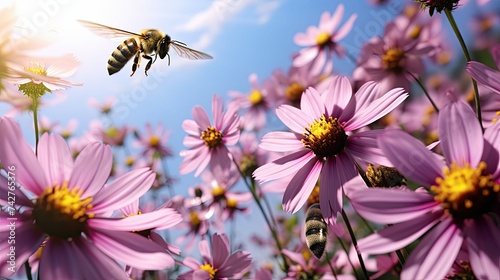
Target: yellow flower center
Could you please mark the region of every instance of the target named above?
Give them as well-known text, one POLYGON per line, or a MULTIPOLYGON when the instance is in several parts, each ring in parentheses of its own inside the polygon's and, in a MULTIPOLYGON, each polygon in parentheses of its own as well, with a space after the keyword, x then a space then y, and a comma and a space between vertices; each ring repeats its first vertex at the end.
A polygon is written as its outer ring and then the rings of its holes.
POLYGON ((70 190, 65 181, 61 187, 57 183, 52 187, 46 189, 37 200, 33 211, 34 221, 35 225, 39 227, 43 232, 52 237, 56 237, 65 239, 72 238, 76 238, 86 231, 87 225, 86 221, 90 218, 94 218, 94 214, 89 214, 86 212, 92 208, 92 197, 81 198, 82 192, 77 186, 70 190))
POLYGON ((255 170, 257 169, 258 165, 256 157, 254 154, 244 154, 242 157, 240 164, 240 168, 243 175, 247 177, 250 177, 255 170))
MULTIPOLYGON (((110 127, 110 128, 105 131, 107 132, 105 132, 108 137, 112 138, 116 136, 117 136, 118 132, 118 129, 115 127, 110 127)), ((151 139, 150 140, 151 142, 151 139)))
POLYGON ((307 203, 308 206, 315 204, 315 203, 319 203, 320 194, 319 179, 316 183, 316 184, 308 198, 307 203))
POLYGON ((437 60, 438 64, 443 65, 449 63, 453 57, 451 53, 448 51, 442 51, 437 54, 437 60))
POLYGON ((149 145, 152 147, 158 147, 160 143, 160 138, 155 135, 154 135, 149 138, 149 145))
POLYGON ((412 39, 417 39, 419 36, 421 32, 422 28, 421 26, 417 25, 413 27, 409 34, 409 38, 412 39))
POLYGON ((414 5, 407 5, 407 7, 405 7, 403 13, 406 17, 410 18, 414 16, 417 12, 419 12, 418 8, 414 5))
MULTIPOLYGON (((38 99, 43 96, 46 92, 51 92, 51 90, 46 87, 43 83, 35 83, 32 81, 29 82, 24 84, 19 85, 19 91, 23 92, 25 95, 33 99, 38 99)), ((41 75, 46 76, 47 74, 46 70, 41 66, 37 64, 33 64, 29 67, 24 67, 25 71, 30 72, 41 75)))
POLYGON ((261 104, 263 101, 263 96, 260 90, 254 90, 249 94, 248 98, 249 100, 254 106, 257 105, 261 104))
POLYGON ((305 88, 301 85, 298 83, 291 83, 285 90, 285 95, 290 102, 294 104, 299 104, 303 91, 304 93, 305 88))
POLYGON ((317 45, 321 46, 325 46, 330 40, 332 35, 327 32, 322 32, 316 37, 316 41, 317 45))
POLYGON ((128 156, 125 160, 125 164, 130 167, 131 166, 135 163, 135 161, 134 157, 130 156, 128 156))
POLYGON ((212 149, 218 147, 222 141, 222 133, 217 130, 216 128, 212 127, 208 127, 206 130, 201 133, 201 139, 205 140, 205 145, 212 149))
POLYGON ((464 219, 480 217, 481 215, 491 211, 498 200, 498 194, 500 191, 500 185, 492 180, 492 174, 485 175, 486 163, 482 161, 477 168, 471 168, 468 163, 464 166, 459 166, 455 163, 451 164, 450 168, 446 167, 443 170, 444 178, 436 178, 436 185, 431 187, 431 191, 435 193, 435 200, 441 203, 445 211, 457 219, 464 219))
POLYGON ((236 208, 238 204, 237 200, 233 199, 227 199, 226 202, 226 204, 228 208, 232 208, 232 209, 236 208))
POLYGON ((201 222, 201 220, 199 218, 197 213, 195 212, 190 212, 190 222, 194 227, 198 226, 201 222))
POLYGON ((400 61, 403 59, 404 55, 404 51, 399 48, 392 48, 388 50, 387 50, 385 54, 382 57, 382 61, 386 68, 387 69, 393 71, 397 73, 401 73, 403 69, 400 65, 400 61))
POLYGON ((395 168, 383 166, 376 167, 370 163, 367 168, 366 175, 371 185, 371 187, 388 188, 397 186, 406 185, 405 179, 395 168))
POLYGON ((319 120, 315 120, 306 130, 307 132, 303 134, 306 137, 301 140, 306 148, 311 149, 315 154, 317 156, 321 158, 325 158, 336 155, 338 153, 344 148, 347 140, 347 136, 342 126, 338 122, 336 118, 330 117, 328 119, 323 115, 319 120))
POLYGON ((215 201, 217 201, 225 197, 225 189, 219 186, 215 186, 217 187, 212 188, 212 196, 213 196, 215 201))
POLYGON ((479 25, 482 32, 485 32, 491 29, 493 25, 493 20, 489 17, 487 17, 482 20, 481 20, 479 25))
POLYGON ((213 268, 212 265, 207 263, 208 264, 201 265, 200 268, 201 270, 205 270, 206 271, 209 273, 210 279, 215 279, 215 274, 217 271, 217 269, 213 268))

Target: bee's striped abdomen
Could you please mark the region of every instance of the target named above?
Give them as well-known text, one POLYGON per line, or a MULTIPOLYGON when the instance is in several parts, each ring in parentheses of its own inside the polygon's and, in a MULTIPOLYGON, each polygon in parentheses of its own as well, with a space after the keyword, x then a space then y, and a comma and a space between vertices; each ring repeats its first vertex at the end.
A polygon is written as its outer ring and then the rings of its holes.
POLYGON ((318 203, 315 203, 309 207, 306 213, 305 228, 306 243, 311 252, 319 259, 321 258, 325 250, 327 241, 327 226, 324 220, 318 203))
POLYGON ((109 75, 111 75, 121 70, 130 59, 139 51, 139 47, 135 38, 129 38, 119 45, 113 52, 110 57, 108 61, 107 67, 109 75))

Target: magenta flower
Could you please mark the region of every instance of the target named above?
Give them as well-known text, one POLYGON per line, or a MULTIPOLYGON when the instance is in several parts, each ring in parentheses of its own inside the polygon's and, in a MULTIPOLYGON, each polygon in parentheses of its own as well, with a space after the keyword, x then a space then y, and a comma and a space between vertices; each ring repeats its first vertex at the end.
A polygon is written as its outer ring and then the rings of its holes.
POLYGON ((239 117, 235 112, 234 107, 230 107, 227 112, 223 112, 223 100, 214 94, 212 104, 213 126, 206 112, 202 107, 198 106, 194 107, 192 111, 194 120, 185 120, 182 125, 184 129, 189 135, 184 138, 183 144, 191 149, 181 151, 180 154, 184 159, 180 167, 180 174, 186 174, 196 169, 195 176, 198 176, 208 165, 213 170, 228 170, 232 164, 227 146, 234 145, 238 142, 239 136, 239 117))
POLYGON ((500 167, 498 158, 500 147, 500 122, 485 130, 484 137, 475 115, 470 107, 462 102, 453 102, 441 109, 439 117, 439 135, 445 159, 432 153, 419 141, 407 134, 398 130, 390 130, 379 136, 378 143, 387 156, 403 175, 427 188, 430 192, 422 188, 415 191, 391 189, 371 189, 359 190, 350 196, 352 205, 359 214, 371 221, 393 225, 363 239, 358 242, 359 250, 364 253, 376 254, 392 252, 408 245, 423 236, 420 242, 407 259, 401 275, 401 279, 442 279, 450 270, 461 248, 467 248, 472 269, 477 279, 498 279, 500 259, 500 232, 497 224, 500 186, 500 167))
POLYGON ((203 259, 203 264, 194 258, 190 257, 186 257, 183 262, 183 264, 192 270, 179 276, 179 279, 229 279, 240 279, 243 275, 250 267, 252 263, 252 259, 249 253, 244 251, 241 251, 230 254, 230 248, 229 241, 226 235, 215 233, 212 237, 212 249, 210 253, 209 243, 206 239, 199 242, 199 250, 203 259))
MULTIPOLYGON (((466 71, 480 84, 486 87, 499 94, 500 94, 500 71, 491 68, 479 62, 474 61, 470 61, 466 67, 466 71)), ((492 55, 497 66, 500 66, 500 44, 491 49, 492 55)))
MULTIPOLYGON (((306 34, 302 33, 296 34, 294 38, 295 43, 304 47, 293 60, 293 66, 300 67, 310 64, 312 65, 312 72, 315 74, 319 74, 324 65, 331 61, 334 53, 341 57, 345 56, 345 50, 338 42, 346 36, 350 32, 357 17, 356 14, 351 15, 342 27, 338 28, 341 20, 344 14, 344 5, 340 4, 332 15, 330 16, 328 12, 324 12, 321 17, 318 27, 314 26, 308 27, 306 34)), ((327 68, 331 68, 329 65, 327 68)))
POLYGON ((337 213, 342 209, 343 190, 342 185, 358 174, 353 160, 371 162, 386 166, 390 164, 382 155, 381 151, 376 147, 376 138, 380 131, 352 132, 375 121, 387 114, 404 100, 408 96, 403 89, 394 89, 382 95, 379 94, 378 85, 373 82, 364 84, 354 95, 349 80, 345 77, 338 76, 333 78, 329 89, 320 95, 314 88, 309 88, 303 95, 301 101, 301 110, 289 105, 283 105, 277 109, 277 114, 281 121, 290 128, 293 132, 272 132, 265 135, 262 140, 261 147, 271 151, 291 153, 274 161, 258 168, 254 173, 254 177, 261 183, 287 177, 289 181, 283 197, 283 207, 285 211, 295 213, 303 206, 315 186, 318 179, 320 180, 320 204, 323 217, 331 224, 335 223, 337 213))
MULTIPOLYGON (((163 269, 172 263, 171 258, 164 248, 136 233, 132 232, 158 227, 168 222, 169 217, 160 212, 141 215, 141 217, 109 218, 112 212, 138 199, 148 190, 154 179, 153 173, 147 168, 132 171, 107 184, 112 162, 111 150, 108 146, 95 142, 83 149, 75 161, 62 137, 46 133, 40 138, 37 157, 23 139, 19 126, 9 118, 0 118, 0 160, 6 172, 0 178, 0 203, 7 208, 8 212, 0 212, 1 224, 9 224, 12 218, 16 219, 16 258, 15 267, 9 264, 9 256, 5 254, 0 255, 0 276, 11 277, 44 243, 39 264, 39 275, 41 279, 129 279, 125 272, 115 261, 143 269, 163 269), (16 206, 7 204, 9 187, 8 181, 16 181, 16 206)), ((7 253, 9 232, 2 229, 0 233, 1 251, 7 253)))

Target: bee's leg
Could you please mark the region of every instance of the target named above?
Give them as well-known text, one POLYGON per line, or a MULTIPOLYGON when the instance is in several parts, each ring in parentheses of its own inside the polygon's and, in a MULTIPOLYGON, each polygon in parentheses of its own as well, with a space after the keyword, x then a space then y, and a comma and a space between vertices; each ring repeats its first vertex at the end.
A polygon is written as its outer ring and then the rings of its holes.
POLYGON ((153 62, 152 57, 147 55, 143 55, 142 57, 149 60, 146 66, 145 70, 145 74, 147 77, 147 72, 150 68, 151 67, 153 62))
POLYGON ((139 68, 140 64, 140 52, 138 52, 135 57, 134 60, 134 62, 132 66, 132 72, 130 76, 133 76, 137 68, 139 68))

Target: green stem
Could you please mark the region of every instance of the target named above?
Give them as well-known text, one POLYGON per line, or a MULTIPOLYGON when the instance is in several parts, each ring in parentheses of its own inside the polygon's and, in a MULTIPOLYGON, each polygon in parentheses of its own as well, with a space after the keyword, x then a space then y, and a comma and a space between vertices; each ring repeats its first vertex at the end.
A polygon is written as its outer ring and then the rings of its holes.
POLYGON ((343 208, 342 210, 342 216, 350 235, 352 242, 352 243, 356 249, 358 258, 360 263, 360 266, 363 272, 365 279, 369 279, 369 276, 367 271, 362 257, 357 248, 357 241, 353 230, 351 226, 348 218, 343 208))
MULTIPOLYGON (((283 260, 283 271, 288 274, 289 268, 289 264, 288 266, 287 258, 282 251, 282 247, 278 237, 276 228, 272 225, 267 214, 266 213, 258 196, 256 192, 255 181, 251 179, 251 183, 249 183, 246 177, 241 170, 234 157, 232 157, 233 162, 238 170, 245 183, 258 207, 261 212, 268 227, 270 231, 278 249, 283 260)), ((273 219, 273 225, 274 223, 274 217, 273 219)))
POLYGON ((345 252, 347 257, 347 259, 352 268, 354 273, 356 277, 356 279, 360 279, 360 277, 350 257, 350 253, 349 250, 346 245, 341 238, 337 236, 337 239, 345 252))
POLYGON ((421 88, 428 99, 436 112, 437 113, 439 113, 439 110, 437 106, 429 94, 425 87, 419 79, 412 74, 413 73, 408 72, 418 84, 421 88))
POLYGON ((33 278, 31 272, 31 267, 28 261, 26 261, 24 265, 25 267, 25 272, 28 280, 33 280, 33 278))
MULTIPOLYGON (((471 62, 471 58, 468 50, 464 40, 457 25, 453 16, 450 10, 446 9, 444 9, 447 18, 460 44, 465 57, 467 62, 471 62)), ((478 119, 481 127, 484 133, 484 130, 482 122, 482 115, 481 108, 479 100, 479 94, 478 87, 476 81, 472 78, 471 78, 475 96, 475 106, 478 119)))
POLYGON ((38 99, 36 98, 32 98, 33 103, 32 106, 34 123, 35 135, 35 153, 37 156, 38 148, 39 136, 38 117, 38 112, 37 114, 38 108, 38 99))

